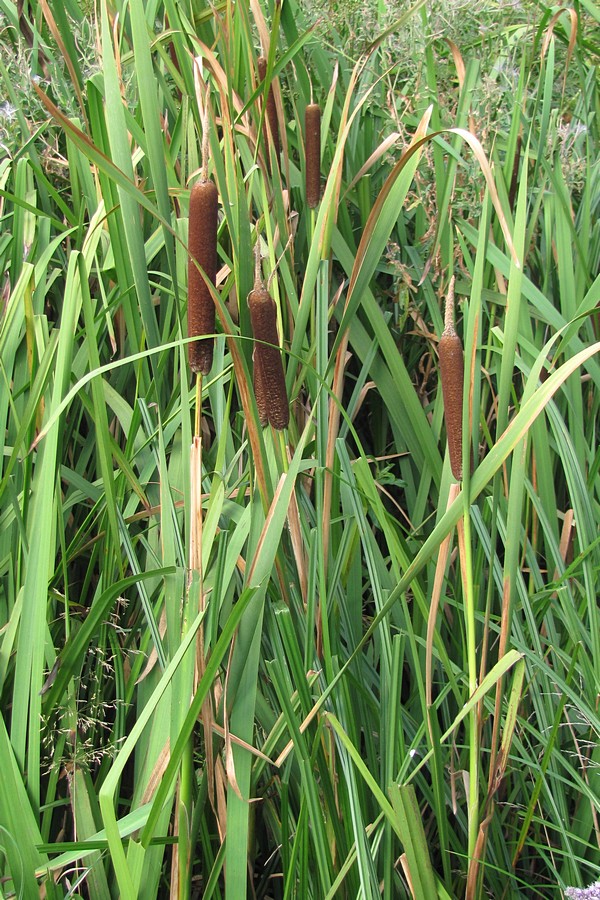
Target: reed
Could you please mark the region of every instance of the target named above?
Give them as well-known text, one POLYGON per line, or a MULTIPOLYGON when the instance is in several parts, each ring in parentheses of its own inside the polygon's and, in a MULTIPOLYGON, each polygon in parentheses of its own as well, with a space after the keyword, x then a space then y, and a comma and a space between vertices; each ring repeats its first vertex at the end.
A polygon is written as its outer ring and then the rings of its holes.
POLYGON ((266 424, 265 418, 271 426, 277 430, 285 429, 289 422, 289 406, 277 330, 277 311, 275 303, 262 283, 257 278, 254 288, 248 296, 248 300, 253 336, 255 341, 254 354, 254 386, 261 424, 266 424))
POLYGON ((306 181, 305 188, 307 205, 311 208, 315 208, 319 204, 321 191, 320 170, 321 146, 321 114, 320 107, 315 103, 309 103, 305 111, 305 146, 306 168, 306 181))
POLYGON ((215 322, 215 306, 208 286, 198 265, 212 285, 216 283, 217 257, 218 192, 212 180, 203 180, 196 183, 191 190, 189 214, 188 302, 188 337, 203 338, 189 344, 189 362, 191 370, 195 373, 209 374, 213 359, 215 322))
POLYGON ((464 364, 462 343, 456 332, 454 324, 454 276, 450 282, 445 309, 445 326, 438 347, 446 429, 451 470, 456 480, 460 481, 462 477, 462 421, 464 364))

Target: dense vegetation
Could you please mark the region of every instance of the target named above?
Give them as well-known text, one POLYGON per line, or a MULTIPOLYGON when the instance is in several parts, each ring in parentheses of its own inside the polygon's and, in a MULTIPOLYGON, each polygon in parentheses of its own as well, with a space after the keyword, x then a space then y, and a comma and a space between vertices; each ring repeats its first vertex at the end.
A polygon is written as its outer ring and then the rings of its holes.
POLYGON ((600 616, 600 452, 598 439, 600 306, 599 7, 591 0, 556 9, 539 2, 358 3, 107 0, 0 0, 0 270, 3 274, 0 328, 0 872, 5 896, 304 898, 557 897, 600 879, 600 616), (193 377, 187 361, 188 216, 191 186, 208 176, 218 188, 217 287, 191 276, 216 304, 216 336, 211 371, 193 377), (440 390, 438 355, 447 301, 464 348, 464 389, 440 390), (305 111, 312 102, 321 107, 321 198, 306 184, 305 111), (281 356, 256 330, 247 299, 255 281, 275 302, 281 356), (288 426, 273 392, 281 359, 290 407, 288 426), (446 432, 458 455, 451 471, 446 432))

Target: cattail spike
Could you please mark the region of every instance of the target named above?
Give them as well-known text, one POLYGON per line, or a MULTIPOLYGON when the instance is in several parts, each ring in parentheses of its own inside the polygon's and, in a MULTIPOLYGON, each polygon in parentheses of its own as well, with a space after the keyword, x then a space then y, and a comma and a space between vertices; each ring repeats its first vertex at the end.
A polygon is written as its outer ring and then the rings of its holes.
POLYGON ((201 182, 208 182, 209 143, 210 133, 209 134, 210 110, 208 95, 208 90, 206 93, 204 114, 202 121, 202 129, 201 162, 202 166, 201 171, 201 182))
MULTIPOLYGON (((216 283, 217 259, 218 192, 212 181, 200 181, 193 186, 190 197, 188 244, 189 248, 188 271, 188 337, 197 337, 215 334, 215 306, 209 289, 197 265, 201 267, 212 285, 216 283)), ((212 365, 214 345, 214 339, 210 337, 189 344, 189 362, 191 370, 196 373, 208 374, 212 365)))
POLYGON ((455 307, 455 276, 452 276, 449 284, 445 305, 444 318, 444 330, 443 334, 456 334, 454 323, 455 319, 454 315, 455 307))
POLYGON ((255 265, 254 276, 254 290, 259 291, 263 286, 261 276, 261 262, 260 239, 258 235, 257 236, 254 251, 254 259, 255 265))
POLYGON ((452 474, 459 482, 462 477, 462 422, 464 363, 462 343, 454 328, 454 286, 455 280, 453 276, 450 283, 445 308, 445 326, 438 347, 440 370, 449 456, 452 474))
POLYGON ((321 185, 320 180, 321 136, 321 114, 319 106, 311 102, 305 109, 305 146, 306 168, 306 200, 309 208, 315 208, 320 200, 321 185))
POLYGON ((277 309, 275 303, 266 289, 261 286, 249 292, 248 301, 252 330, 255 341, 254 358, 255 392, 260 417, 262 407, 271 426, 279 431, 286 428, 289 422, 289 407, 277 330, 277 309))
POLYGON ((254 388, 259 420, 262 427, 265 427, 269 422, 267 403, 263 381, 263 374, 258 355, 255 348, 253 355, 253 378, 254 388))
MULTIPOLYGON (((277 160, 279 160, 281 149, 280 135, 275 98, 272 86, 271 84, 267 93, 266 106, 266 115, 277 160)), ((264 82, 267 72, 267 60, 264 56, 260 56, 257 61, 259 80, 264 82)), ((266 147, 268 145, 267 136, 267 130, 265 126, 263 133, 266 147)))

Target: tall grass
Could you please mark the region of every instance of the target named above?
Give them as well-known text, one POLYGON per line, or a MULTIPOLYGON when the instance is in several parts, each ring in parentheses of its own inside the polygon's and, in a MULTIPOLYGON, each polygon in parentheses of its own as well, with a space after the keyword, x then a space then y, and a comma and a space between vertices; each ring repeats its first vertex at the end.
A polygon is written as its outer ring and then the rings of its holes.
POLYGON ((596 5, 589 0, 570 9, 478 3, 480 29, 458 3, 430 12, 424 4, 335 5, 325 22, 316 3, 100 2, 94 12, 75 2, 14 4, 1 0, 0 251, 3 272, 0 329, 0 691, 0 867, 3 895, 245 898, 554 897, 597 880, 600 863, 599 734, 600 633, 598 609, 600 452, 598 446, 600 261, 596 5), (449 284, 464 350, 462 425, 447 438, 438 357, 449 284), (213 366, 196 380, 188 366, 187 302, 189 254, 205 300, 216 309, 213 366), (210 178, 218 193, 218 257, 214 281, 188 240, 191 184, 210 178), (257 259, 269 331, 258 335, 251 305, 257 259), (277 404, 258 364, 256 353, 277 373, 277 404), (306 141, 313 103, 321 109, 320 134, 306 141))

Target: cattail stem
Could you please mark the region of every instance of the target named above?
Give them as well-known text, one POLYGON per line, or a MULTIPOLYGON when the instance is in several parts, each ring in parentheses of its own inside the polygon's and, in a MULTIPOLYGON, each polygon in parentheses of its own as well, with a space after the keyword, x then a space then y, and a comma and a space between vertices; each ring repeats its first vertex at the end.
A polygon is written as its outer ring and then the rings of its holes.
POLYGON ((455 276, 452 276, 449 283, 448 292, 446 299, 444 313, 444 330, 443 334, 449 333, 455 333, 455 276))
POLYGON ((254 282, 253 289, 257 291, 261 289, 263 286, 261 275, 261 262, 260 239, 259 233, 257 233, 254 257, 254 282))
POLYGON ((277 436, 278 440, 274 441, 274 450, 278 465, 278 471, 288 474, 289 468, 288 447, 284 433, 281 429, 277 436))
POLYGON ((462 476, 462 420, 464 364, 462 343, 455 330, 454 323, 454 286, 455 280, 453 276, 450 283, 445 308, 445 326, 438 347, 445 419, 450 463, 453 476, 460 482, 462 476))
POLYGON ((321 114, 319 106, 314 103, 309 103, 305 111, 305 146, 306 168, 306 198, 307 204, 311 209, 316 207, 320 200, 320 193, 321 189, 320 178, 321 140, 321 114))
POLYGON ((201 181, 208 181, 209 142, 209 130, 210 112, 208 96, 208 91, 206 91, 205 106, 202 124, 203 133, 202 137, 201 160, 201 181))
POLYGON ((200 435, 202 408, 202 374, 197 372, 196 379, 195 416, 194 438, 199 437, 200 435))

